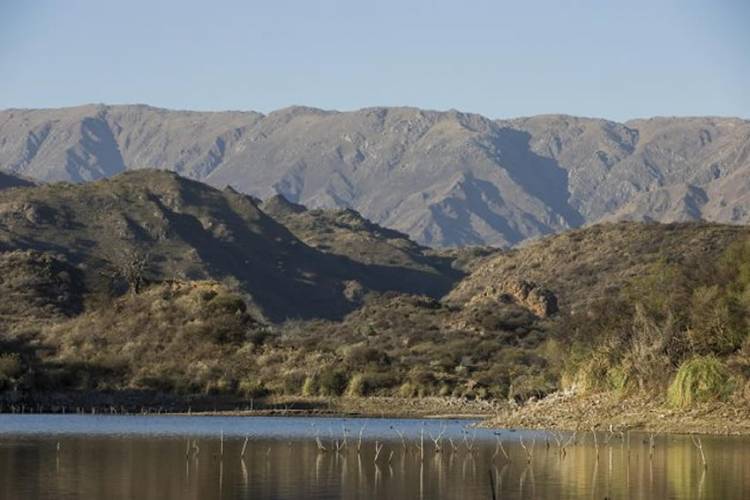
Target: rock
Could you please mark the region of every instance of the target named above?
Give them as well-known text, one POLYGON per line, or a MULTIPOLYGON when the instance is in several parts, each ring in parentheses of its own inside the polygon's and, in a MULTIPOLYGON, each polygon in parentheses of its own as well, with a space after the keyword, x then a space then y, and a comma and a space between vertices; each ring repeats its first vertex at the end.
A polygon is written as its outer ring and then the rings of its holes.
POLYGON ((473 299, 472 302, 490 300, 495 300, 501 302, 507 302, 509 298, 513 301, 525 307, 540 317, 548 317, 558 312, 559 308, 557 298, 553 292, 546 288, 534 282, 518 279, 510 279, 497 286, 489 286, 478 296, 473 299))

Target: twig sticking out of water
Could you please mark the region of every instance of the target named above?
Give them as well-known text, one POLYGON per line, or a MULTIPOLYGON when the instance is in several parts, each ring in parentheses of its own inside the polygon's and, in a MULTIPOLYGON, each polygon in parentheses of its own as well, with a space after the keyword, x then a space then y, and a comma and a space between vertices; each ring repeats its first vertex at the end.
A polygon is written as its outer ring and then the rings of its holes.
POLYGON ((420 459, 422 463, 424 460, 424 429, 423 427, 420 431, 420 445, 419 443, 420 459))
POLYGON ((653 461, 653 454, 655 447, 655 438, 656 434, 654 433, 650 433, 649 436, 649 459, 653 461))
POLYGON ((703 448, 702 442, 700 437, 697 437, 693 435, 691 435, 692 440, 695 447, 699 450, 702 462, 704 469, 707 469, 707 464, 703 448))
POLYGON ((247 446, 249 440, 249 436, 245 435, 247 436, 245 437, 241 451, 241 458, 244 458, 247 446))
POLYGON ((347 448, 348 446, 348 432, 347 428, 342 425, 342 432, 343 436, 342 445, 342 449, 347 448))
POLYGON ((506 460, 510 461, 509 457, 506 451, 503 446, 500 436, 496 436, 496 447, 492 458, 493 458, 494 461, 501 451, 506 460))
POLYGON ((451 436, 448 439, 451 446, 452 450, 454 453, 458 451, 458 447, 454 442, 451 436))
POLYGON ((223 457, 224 455, 224 437, 223 428, 220 432, 220 457, 223 457))
POLYGON ((595 428, 592 425, 591 430, 594 442, 596 453, 596 459, 598 462, 599 458, 599 445, 597 436, 595 428))
POLYGON ((375 445, 375 451, 374 462, 378 462, 377 461, 382 450, 384 445, 380 443, 376 440, 375 445))
POLYGON ((388 464, 391 464, 394 454, 394 451, 392 450, 391 449, 388 459, 388 464))
MULTIPOLYGON (((189 439, 188 438, 186 446, 185 457, 188 458, 190 454, 191 450, 191 443, 189 439)), ((58 445, 59 447, 59 444, 58 445)))
POLYGON ((476 439, 476 432, 475 430, 472 434, 472 438, 470 442, 468 438, 468 433, 464 433, 464 443, 466 447, 468 452, 473 453, 476 439))
POLYGON ((402 449, 406 452, 407 446, 405 439, 404 434, 404 433, 397 428, 394 427, 394 431, 398 434, 402 445, 402 449))
POLYGON ((575 442, 577 434, 577 431, 574 431, 569 437, 567 441, 563 443, 560 451, 562 457, 566 456, 567 452, 567 448, 573 443, 575 442))
POLYGON ((533 440, 530 448, 527 447, 524 442, 522 436, 519 437, 521 447, 522 447, 526 454, 529 465, 532 461, 533 455, 533 451, 536 441, 537 440, 533 440))
POLYGON ((325 446, 323 444, 319 436, 316 436, 315 439, 319 452, 326 452, 327 450, 325 446))
POLYGON ((360 429, 359 431, 357 445, 357 453, 360 454, 362 446, 362 443, 363 435, 366 425, 363 425, 360 429))
POLYGON ((442 449, 440 444, 443 436, 446 431, 446 427, 444 426, 443 426, 440 433, 439 433, 437 437, 434 437, 430 432, 430 437, 432 440, 434 444, 435 448, 435 453, 440 453, 442 449))
POLYGON ((199 455, 200 451, 200 449, 196 440, 193 441, 193 446, 194 456, 196 457, 199 455))

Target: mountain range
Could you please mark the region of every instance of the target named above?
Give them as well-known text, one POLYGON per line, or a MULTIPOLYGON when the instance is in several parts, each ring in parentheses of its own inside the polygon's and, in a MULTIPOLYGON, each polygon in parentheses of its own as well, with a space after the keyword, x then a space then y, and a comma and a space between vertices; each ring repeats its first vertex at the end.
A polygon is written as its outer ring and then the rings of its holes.
MULTIPOLYGON (((69 181, 77 183, 105 178, 134 169, 161 169, 174 171, 182 176, 265 200, 279 194, 291 203, 314 208, 353 209, 380 226, 404 233, 419 244, 441 247, 476 245, 504 246, 601 221, 630 220, 666 222, 700 220, 740 224, 750 223, 750 121, 734 118, 655 118, 622 122, 557 115, 501 120, 455 111, 438 112, 409 108, 369 108, 344 113, 296 106, 268 113, 172 111, 141 105, 87 105, 74 108, 0 111, 0 170, 37 181, 69 181)), ((11 182, 3 175, 0 183, 11 182)))

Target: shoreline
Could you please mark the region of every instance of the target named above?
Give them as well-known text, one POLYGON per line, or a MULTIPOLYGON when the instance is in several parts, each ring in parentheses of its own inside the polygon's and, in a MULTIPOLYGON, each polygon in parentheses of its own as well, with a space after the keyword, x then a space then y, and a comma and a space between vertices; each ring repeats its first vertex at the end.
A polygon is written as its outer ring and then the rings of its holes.
POLYGON ((724 402, 701 403, 684 409, 670 407, 663 399, 643 396, 636 396, 623 398, 611 393, 602 393, 586 395, 561 392, 550 395, 543 399, 520 406, 506 408, 490 419, 483 421, 480 425, 487 428, 541 429, 556 431, 589 432, 593 429, 599 431, 636 431, 660 434, 690 434, 750 436, 750 407, 730 401, 724 402))
POLYGON ((207 396, 177 397, 165 394, 138 391, 110 392, 78 392, 26 394, 12 398, 0 395, 0 414, 82 414, 105 415, 158 415, 181 416, 281 416, 367 418, 440 418, 484 420, 496 414, 502 403, 458 398, 434 397, 419 398, 377 397, 354 398, 346 397, 327 398, 321 397, 274 396, 260 399, 243 399, 230 396, 207 396))
POLYGON ((178 397, 156 393, 128 392, 123 393, 87 392, 83 393, 57 393, 26 395, 9 400, 7 394, 0 396, 0 414, 59 414, 176 416, 297 417, 383 418, 402 419, 414 418, 480 420, 475 425, 485 428, 516 430, 583 431, 639 431, 652 433, 750 436, 750 407, 732 402, 699 404, 685 409, 670 408, 663 400, 641 396, 625 398, 609 393, 582 395, 566 392, 553 393, 545 398, 520 405, 503 401, 472 400, 460 398, 431 397, 423 398, 374 397, 357 398, 343 397, 334 398, 278 396, 255 400, 240 399, 229 396, 210 396, 178 397))

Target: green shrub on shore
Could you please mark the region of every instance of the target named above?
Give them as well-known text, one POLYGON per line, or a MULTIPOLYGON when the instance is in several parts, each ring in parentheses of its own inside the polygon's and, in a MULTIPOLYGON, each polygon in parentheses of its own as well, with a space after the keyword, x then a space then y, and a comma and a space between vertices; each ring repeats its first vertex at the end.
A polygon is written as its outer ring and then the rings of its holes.
POLYGON ((726 400, 733 392, 735 384, 726 366, 720 359, 712 355, 692 358, 682 364, 668 390, 668 401, 672 406, 684 408, 698 402, 719 401, 726 400))

